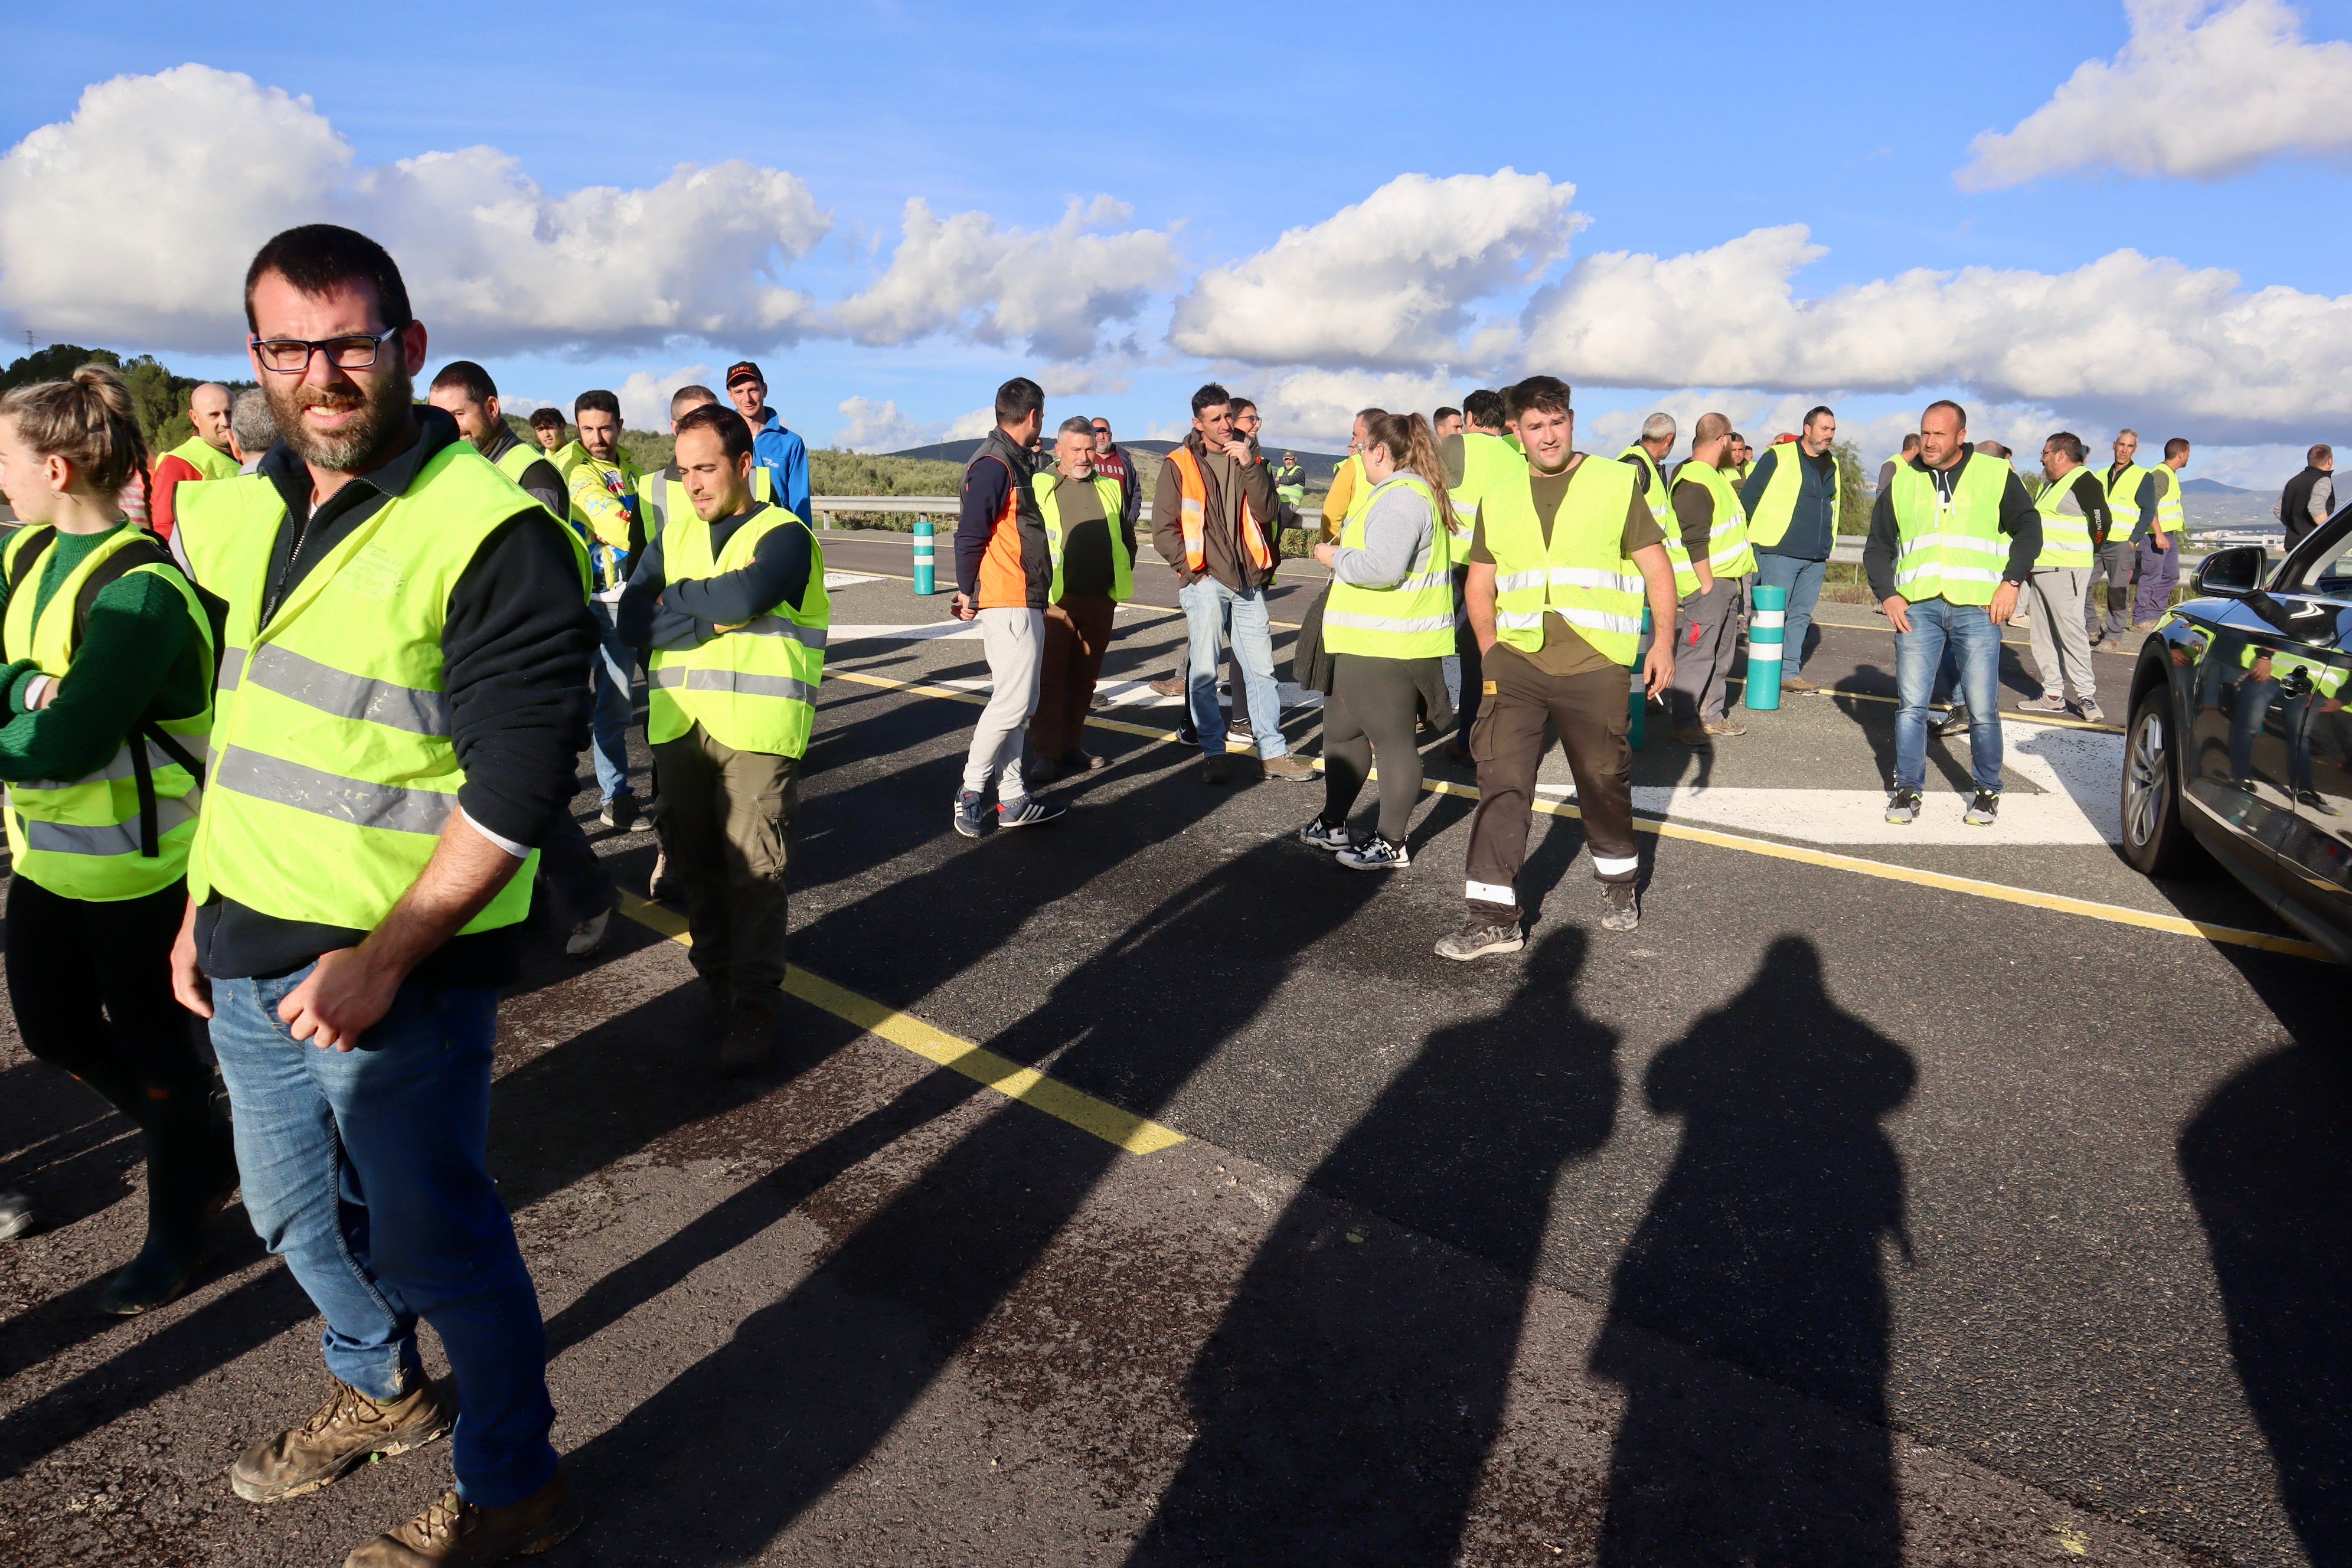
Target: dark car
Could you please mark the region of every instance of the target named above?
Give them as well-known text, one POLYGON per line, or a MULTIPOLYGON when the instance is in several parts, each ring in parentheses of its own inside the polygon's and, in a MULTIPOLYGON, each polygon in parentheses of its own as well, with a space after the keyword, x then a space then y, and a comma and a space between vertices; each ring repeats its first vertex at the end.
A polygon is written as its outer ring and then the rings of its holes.
POLYGON ((2194 597, 2176 606, 2148 638, 2135 669, 2122 787, 2123 849, 2134 867, 2151 876, 2181 874, 2209 853, 2281 915, 2342 962, 2352 963, 2352 718, 2344 706, 2352 690, 2352 516, 2349 507, 2294 546, 2274 570, 2262 546, 2233 547, 2210 553, 2197 570, 2194 597))

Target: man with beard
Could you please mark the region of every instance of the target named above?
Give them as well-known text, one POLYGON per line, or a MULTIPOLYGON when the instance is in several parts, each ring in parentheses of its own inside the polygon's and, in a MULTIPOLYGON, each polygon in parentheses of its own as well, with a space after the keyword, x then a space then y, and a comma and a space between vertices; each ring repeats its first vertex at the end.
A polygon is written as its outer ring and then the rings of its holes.
POLYGON ((277 235, 254 258, 245 283, 252 362, 282 437, 256 474, 193 488, 180 524, 194 576, 226 606, 212 763, 189 859, 189 908, 172 957, 175 994, 205 1018, 231 1098, 245 1206, 322 1315, 331 1388, 317 1412, 247 1449, 231 1467, 232 1489, 249 1502, 286 1500, 452 1432, 456 1489, 349 1557, 356 1568, 491 1563, 552 1545, 579 1517, 551 1444, 544 1331, 534 1289, 485 1162, 498 988, 514 978, 539 837, 569 796, 587 716, 583 670, 597 644, 565 526, 477 458, 443 410, 412 405, 413 374, 428 350, 396 265, 375 241, 337 226, 311 224, 277 235), (418 1319, 435 1326, 453 1376, 428 1382, 418 1347, 418 1319))
POLYGON ((486 369, 475 362, 460 360, 446 364, 431 383, 427 402, 451 415, 463 437, 487 458, 559 518, 566 514, 569 504, 564 480, 550 457, 516 437, 501 414, 496 386, 486 369))

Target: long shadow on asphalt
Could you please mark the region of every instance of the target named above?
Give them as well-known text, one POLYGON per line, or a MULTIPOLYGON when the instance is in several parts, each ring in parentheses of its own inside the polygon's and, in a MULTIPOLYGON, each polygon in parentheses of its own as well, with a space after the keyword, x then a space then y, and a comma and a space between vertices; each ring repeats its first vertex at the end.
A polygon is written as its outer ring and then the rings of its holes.
POLYGON ((1561 1169, 1600 1149, 1612 1131, 1619 1092, 1614 1033, 1580 1014, 1574 997, 1587 938, 1571 927, 1552 931, 1526 965, 1520 988, 1496 1012, 1436 1031, 1321 1164, 1265 1239, 1192 1373, 1186 1393, 1200 1432, 1129 1560, 1139 1564, 1252 1562, 1449 1563, 1504 1415, 1528 1293, 1561 1169), (1452 1265, 1391 1234, 1369 1239, 1335 1215, 1330 1198, 1360 1206, 1495 1262, 1504 1280, 1452 1265))
MULTIPOLYGON (((704 1056, 677 1050, 679 1016, 698 1004, 671 991, 579 1034, 501 1077, 494 1091, 490 1165, 509 1205, 519 1209, 679 1130, 722 1116, 775 1088, 775 1077, 804 1068, 856 1036, 846 1024, 813 1037, 764 1081, 720 1077, 704 1056)), ((313 1307, 289 1273, 274 1265, 214 1300, 158 1327, 142 1324, 121 1352, 0 1417, 0 1479, 217 1368, 315 1315, 313 1307)), ((13 1363, 61 1338, 69 1343, 89 1334, 60 1302, 88 1310, 76 1292, 24 1315, 6 1342, 13 1363)), ((217 1221, 232 1264, 242 1268, 260 1259, 259 1245, 238 1210, 217 1221)), ((560 997, 532 996, 518 1002, 516 1017, 528 1027, 534 1006, 562 1006, 560 997)))
MULTIPOLYGON (((661 1542, 668 1562, 713 1565, 754 1556, 884 1438, 1058 1236, 1120 1153, 1111 1145, 1014 1104, 989 1116, 863 1224, 784 1300, 743 1321, 730 1345, 697 1364, 571 1458, 576 1484, 614 1501, 589 1534, 608 1543, 661 1542), (680 1510, 681 1499, 727 1498, 726 1509, 680 1510)), ((1345 923, 1376 891, 1378 879, 1295 879, 1297 847, 1278 840, 1219 864, 1065 978, 1034 1014, 989 1039, 991 1048, 1094 1089, 1114 1081, 1129 1108, 1154 1114, 1278 993, 1298 952, 1345 923), (1252 929, 1284 940, 1246 940, 1252 929)), ((1024 868, 987 846, 823 921, 807 947, 814 963, 844 938, 853 952, 890 932, 932 983, 986 962, 1001 931, 1083 876, 1076 855, 1034 848, 1024 868)), ((1130 796, 1104 834, 1180 827, 1222 796, 1180 774, 1130 796)))
POLYGON ((2254 1061, 2217 1088, 2179 1133, 2177 1160, 2207 1237, 2237 1371, 2276 1468, 2278 1496, 2314 1564, 2352 1563, 2352 1055, 2347 1054, 2342 973, 2273 955, 2228 952, 2296 1043, 2254 1061))
POLYGON ((1787 935, 1774 942, 1749 986, 1653 1058, 1644 1084, 1652 1110, 1684 1121, 1681 1148, 1616 1268, 1607 1323, 1593 1352, 1592 1370, 1625 1386, 1628 1403, 1615 1438, 1600 1561, 1628 1565, 1697 1563, 1896 1563, 1901 1558, 1901 1527, 1886 1418, 1889 1310, 1880 1247, 1892 1237, 1907 1257, 1902 1165, 1880 1122, 1907 1099, 1917 1073, 1910 1053, 1840 1008, 1823 987, 1818 952, 1809 940, 1787 935), (1648 1343, 1652 1332, 1862 1419, 1831 1431, 1793 1405, 1710 1398, 1700 1369, 1648 1343))

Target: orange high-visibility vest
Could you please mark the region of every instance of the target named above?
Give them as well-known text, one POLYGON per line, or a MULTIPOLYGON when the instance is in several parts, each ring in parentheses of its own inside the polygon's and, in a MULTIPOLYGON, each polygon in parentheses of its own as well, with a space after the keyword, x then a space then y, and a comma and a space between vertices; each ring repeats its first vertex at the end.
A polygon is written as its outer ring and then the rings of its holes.
MULTIPOLYGON (((1188 571, 1197 574, 1203 570, 1205 556, 1203 539, 1207 487, 1197 458, 1188 447, 1179 446, 1168 454, 1167 461, 1173 465, 1179 476, 1181 490, 1181 526, 1188 571)), ((1253 567, 1265 571, 1274 562, 1262 528, 1244 497, 1242 500, 1243 542, 1253 567)))

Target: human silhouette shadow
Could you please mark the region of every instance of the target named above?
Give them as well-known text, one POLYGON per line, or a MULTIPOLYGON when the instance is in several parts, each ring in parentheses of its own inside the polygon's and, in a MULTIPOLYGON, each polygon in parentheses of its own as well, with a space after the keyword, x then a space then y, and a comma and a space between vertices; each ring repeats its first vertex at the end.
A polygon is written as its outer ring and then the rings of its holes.
POLYGON ((1187 1383, 1199 1433, 1129 1561, 1137 1564, 1345 1562, 1437 1564, 1454 1562, 1469 1504, 1501 1424, 1531 1277, 1561 1170, 1607 1142, 1619 1093, 1614 1033, 1580 1014, 1574 998, 1587 937, 1566 927, 1546 937, 1508 1002, 1492 1013, 1438 1030, 1312 1174, 1263 1243, 1187 1383), (1457 1255, 1352 1228, 1366 1209, 1493 1263, 1493 1269, 1466 1267, 1457 1255))
POLYGON ((2240 1384, 2273 1458, 2280 1501, 2313 1564, 2352 1564, 2352 1058, 2345 1047, 2341 984, 2321 984, 2309 963, 2267 954, 2231 955, 2297 1043, 2261 1058, 2220 1085, 2183 1128, 2177 1143, 2177 1161, 2207 1237, 2240 1384))
MULTIPOLYGON (((605 1542, 661 1541, 665 1562, 713 1567, 753 1558, 888 1434, 1069 1223, 1121 1153, 1115 1146, 1019 1104, 1004 1104, 963 1134, 850 1234, 783 1300, 744 1319, 728 1345, 704 1358, 567 1459, 575 1482, 605 1500, 595 1535, 605 1542), (682 1507, 717 1494, 724 1508, 682 1507)), ((1049 1059, 1055 1075, 1147 1115, 1159 1115, 1195 1072, 1278 994, 1297 953, 1348 921, 1377 891, 1376 878, 1296 878, 1299 847, 1279 839, 1217 865, 1126 928, 1128 932, 1066 975, 1036 1011, 985 1041, 990 1049, 1024 1063, 1049 1059), (1213 984, 1167 984, 1169 975, 1213 976, 1213 984)), ((936 882, 866 900, 821 922, 837 939, 935 908, 944 893, 936 882)), ((970 884, 957 919, 992 931, 992 905, 970 884)), ((551 1564, 598 1560, 588 1546, 558 1549, 551 1564)))
POLYGON ((1818 952, 1806 938, 1778 938, 1748 988, 1654 1058, 1644 1080, 1652 1110, 1685 1123, 1678 1153, 1621 1258, 1591 1370, 1623 1385, 1627 1405, 1614 1443, 1600 1559, 1604 1564, 1892 1564, 1900 1559, 1901 1528, 1885 1417, 1889 1313, 1880 1248, 1891 1237, 1907 1252, 1901 1162, 1879 1123, 1909 1097, 1916 1071, 1909 1053, 1840 1008, 1825 991, 1818 952), (1743 1369, 1860 1420, 1826 1422, 1817 1407, 1726 1378, 1684 1352, 1743 1369))

